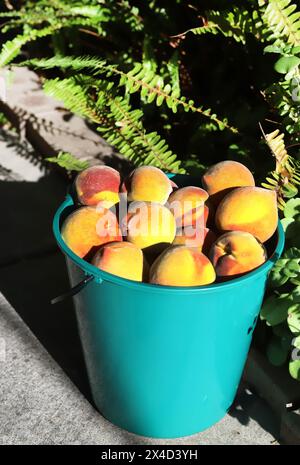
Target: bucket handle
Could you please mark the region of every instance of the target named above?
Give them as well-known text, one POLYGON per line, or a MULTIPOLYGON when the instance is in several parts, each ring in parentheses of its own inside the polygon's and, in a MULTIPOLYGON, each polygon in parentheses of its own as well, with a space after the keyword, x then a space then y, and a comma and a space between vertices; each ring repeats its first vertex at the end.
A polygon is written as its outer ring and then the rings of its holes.
POLYGON ((87 283, 88 284, 95 279, 93 275, 88 275, 81 281, 76 285, 69 290, 62 294, 52 299, 51 300, 51 304, 55 304, 64 301, 64 300, 73 296, 77 294, 86 287, 87 283))

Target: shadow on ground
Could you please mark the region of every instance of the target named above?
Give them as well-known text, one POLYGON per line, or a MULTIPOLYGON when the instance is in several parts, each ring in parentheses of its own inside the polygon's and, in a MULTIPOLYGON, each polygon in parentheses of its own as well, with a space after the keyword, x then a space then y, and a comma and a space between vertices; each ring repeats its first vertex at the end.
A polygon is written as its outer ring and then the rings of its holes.
POLYGON ((0 198, 6 200, 1 202, 0 211, 0 222, 2 247, 0 253, 0 291, 14 308, 46 349, 86 397, 91 401, 91 397, 76 324, 75 315, 71 299, 54 306, 49 301, 54 297, 66 291, 69 287, 67 272, 63 255, 59 252, 52 234, 52 219, 55 211, 64 198, 66 190, 66 185, 59 175, 49 174, 35 182, 0 182, 0 198))
POLYGON ((271 434, 279 443, 280 433, 280 423, 279 419, 263 399, 257 396, 241 383, 241 384, 236 397, 228 413, 232 417, 237 419, 242 425, 247 426, 251 419, 256 421, 263 429, 271 434))

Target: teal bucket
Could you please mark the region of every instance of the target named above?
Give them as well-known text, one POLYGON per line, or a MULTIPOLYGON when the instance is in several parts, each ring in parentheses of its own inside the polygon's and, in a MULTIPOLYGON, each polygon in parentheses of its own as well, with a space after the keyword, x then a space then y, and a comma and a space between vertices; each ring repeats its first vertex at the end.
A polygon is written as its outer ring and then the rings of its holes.
POLYGON ((226 414, 235 397, 264 295, 267 277, 273 265, 282 253, 284 242, 284 233, 280 222, 274 240, 273 253, 269 260, 257 269, 244 276, 224 283, 195 287, 173 287, 134 282, 100 270, 77 256, 67 247, 60 234, 60 226, 63 220, 74 208, 73 198, 69 195, 56 212, 53 224, 54 234, 58 244, 66 257, 71 285, 75 286, 87 277, 87 283, 74 298, 79 330, 94 402, 102 415, 116 425, 136 434, 160 438, 173 438, 194 434, 212 426, 226 414))

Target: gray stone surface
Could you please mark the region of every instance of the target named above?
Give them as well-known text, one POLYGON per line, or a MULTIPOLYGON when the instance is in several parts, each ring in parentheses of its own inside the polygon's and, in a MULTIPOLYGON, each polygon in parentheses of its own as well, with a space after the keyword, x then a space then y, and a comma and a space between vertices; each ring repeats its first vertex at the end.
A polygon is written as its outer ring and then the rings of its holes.
POLYGON ((18 136, 14 133, 0 130, 0 161, 1 165, 0 172, 0 180, 5 181, 15 181, 19 182, 23 181, 28 182, 36 182, 45 175, 45 169, 36 159, 34 152, 30 146, 24 142, 20 142, 18 136))
POLYGON ((276 367, 270 364, 265 354, 262 353, 256 349, 252 348, 245 367, 244 374, 244 378, 249 386, 255 386, 256 393, 262 398, 266 400, 279 419, 281 424, 280 435, 285 443, 293 445, 300 444, 300 407, 295 411, 287 411, 285 406, 291 402, 295 402, 298 406, 299 400, 299 383, 290 376, 286 366, 276 367))
MULTIPOLYGON (((0 99, 8 106, 8 111, 12 114, 14 122, 23 136, 27 138, 43 157, 51 156, 60 151, 70 152, 79 159, 87 160, 91 164, 102 162, 124 168, 128 166, 128 162, 116 155, 112 147, 108 145, 100 135, 88 127, 84 120, 64 109, 62 103, 48 96, 43 92, 41 83, 37 74, 25 67, 12 67, 11 73, 6 69, 0 70, 0 99)), ((7 110, 0 102, 0 111, 7 110)))

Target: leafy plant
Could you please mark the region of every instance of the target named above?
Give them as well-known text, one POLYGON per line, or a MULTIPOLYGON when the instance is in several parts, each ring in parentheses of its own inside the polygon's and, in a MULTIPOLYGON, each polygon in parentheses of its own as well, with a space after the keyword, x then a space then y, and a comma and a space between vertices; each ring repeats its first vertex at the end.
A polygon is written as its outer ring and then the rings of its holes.
POLYGON ((219 130, 229 130, 237 134, 237 129, 229 124, 226 118, 220 118, 210 109, 195 104, 193 99, 182 97, 180 89, 178 54, 174 52, 171 57, 159 66, 153 53, 149 36, 139 15, 139 10, 126 1, 120 1, 116 9, 116 3, 111 1, 99 2, 95 0, 89 3, 68 0, 60 1, 56 0, 50 1, 40 0, 34 3, 29 1, 18 11, 3 13, 9 20, 4 27, 5 32, 23 25, 23 34, 19 34, 12 40, 5 43, 0 54, 0 65, 8 64, 20 53, 22 46, 48 34, 56 38, 54 45, 55 55, 50 58, 30 60, 27 64, 40 69, 61 69, 72 73, 73 77, 51 80, 44 85, 45 91, 62 100, 67 108, 87 118, 97 125, 97 129, 105 134, 108 141, 137 165, 144 164, 151 164, 172 172, 184 172, 181 162, 163 137, 159 135, 157 130, 146 130, 143 120, 144 111, 134 104, 132 94, 139 93, 140 103, 143 107, 154 104, 158 107, 164 107, 164 112, 170 111, 175 114, 178 110, 198 114, 214 123, 219 130), (81 31, 107 38, 114 42, 111 33, 113 25, 120 21, 120 29, 127 28, 136 33, 144 32, 143 49, 143 61, 139 62, 124 54, 123 63, 113 63, 111 54, 107 54, 106 59, 88 56, 65 56, 65 45, 61 45, 63 35, 81 31), (55 32, 62 30, 58 41, 55 32), (75 75, 80 71, 80 76, 75 75))
POLYGON ((266 45, 264 49, 265 53, 274 53, 281 55, 274 65, 274 69, 280 74, 284 74, 285 78, 273 83, 261 92, 268 102, 279 114, 283 119, 282 123, 286 131, 293 136, 291 141, 298 142, 300 129, 299 111, 300 95, 300 74, 299 70, 300 60, 300 12, 291 0, 260 0, 254 3, 256 8, 250 11, 246 8, 234 7, 230 10, 222 11, 207 11, 202 27, 191 28, 181 35, 185 37, 188 32, 198 35, 209 34, 221 34, 243 44, 247 43, 247 35, 253 35, 257 40, 266 45))
POLYGON ((293 45, 300 45, 300 22, 299 24, 300 13, 296 11, 297 7, 291 0, 270 0, 267 2, 260 1, 262 5, 265 3, 267 4, 263 14, 263 20, 270 32, 269 40, 274 40, 276 44, 281 44, 286 41, 293 45))
POLYGON ((284 216, 282 223, 286 233, 287 248, 284 254, 276 263, 269 277, 269 286, 273 293, 265 299, 261 312, 261 319, 265 320, 266 324, 272 328, 272 334, 267 347, 267 354, 271 362, 275 365, 279 366, 285 364, 289 359, 289 369, 291 376, 300 381, 300 371, 295 367, 299 365, 300 358, 298 353, 300 337, 300 224, 300 197, 289 200, 286 204, 284 210, 284 216))
POLYGON ((287 132, 292 135, 292 140, 298 143, 300 126, 299 117, 299 104, 300 76, 299 72, 300 56, 300 12, 295 10, 298 7, 289 0, 274 0, 269 2, 264 14, 264 19, 271 32, 269 39, 274 41, 272 45, 265 48, 265 53, 270 53, 279 54, 280 56, 275 63, 274 68, 280 75, 284 75, 284 79, 274 83, 266 89, 265 95, 271 105, 275 107, 283 119, 283 124, 287 132))
MULTIPOLYGON (((187 86, 191 66, 186 59, 189 43, 188 37, 194 35, 196 40, 211 35, 216 35, 247 46, 252 36, 257 43, 267 45, 265 52, 292 53, 292 60, 275 65, 278 70, 297 68, 298 59, 295 55, 299 37, 299 15, 294 5, 286 0, 255 1, 250 0, 241 6, 233 4, 230 9, 214 9, 201 11, 198 6, 179 0, 173 2, 157 0, 146 5, 126 0, 41 0, 35 1, 27 0, 20 3, 20 7, 3 11, 0 15, 3 19, 2 32, 10 36, 0 52, 0 66, 15 61, 27 45, 27 55, 32 55, 32 43, 43 40, 48 35, 51 39, 51 46, 46 49, 46 57, 41 56, 40 49, 38 58, 28 60, 28 65, 60 76, 49 84, 52 95, 59 94, 65 100, 59 88, 62 84, 69 99, 75 84, 61 77, 61 71, 76 80, 77 92, 73 97, 72 109, 76 99, 80 97, 81 110, 85 99, 85 116, 99 126, 98 120, 105 121, 104 130, 110 130, 110 140, 123 155, 128 156, 138 164, 148 162, 172 171, 183 172, 189 163, 190 154, 198 151, 203 138, 218 130, 226 133, 219 140, 228 147, 238 145, 240 153, 252 151, 251 145, 256 145, 255 136, 247 149, 243 145, 245 140, 236 123, 228 122, 228 115, 233 114, 224 101, 225 115, 220 117, 213 108, 216 97, 213 92, 210 104, 201 105, 196 87, 187 86), (87 77, 92 76, 104 86, 111 86, 107 96, 107 104, 95 106, 97 99, 97 89, 87 77), (186 134, 185 123, 189 129, 188 144, 179 143, 179 157, 175 152, 178 147, 168 148, 174 137, 180 139, 177 129, 183 126, 183 134, 186 134), (124 121, 115 121, 116 113, 108 110, 113 98, 125 108, 124 121), (135 123, 136 144, 119 128, 133 128, 132 114, 139 115, 139 129, 135 123), (186 18, 199 24, 183 33, 178 33, 186 18), (88 50, 100 50, 96 57, 86 51, 84 45, 90 36, 94 42, 88 42, 88 50), (142 146, 147 152, 141 157, 142 146), (81 75, 80 83, 76 75, 79 71, 81 75), (153 137, 155 146, 153 151, 153 137)), ((290 82, 285 80, 274 83, 261 91, 267 102, 277 108, 279 114, 283 117, 284 127, 296 140, 298 136, 296 127, 297 109, 291 102, 290 82)), ((198 166, 205 164, 205 160, 199 160, 198 166)), ((236 122, 240 123, 242 118, 237 118, 236 122)), ((70 109, 70 100, 66 104, 70 109)), ((100 99, 103 104, 103 93, 100 99)))
POLYGON ((71 154, 67 152, 59 152, 57 156, 58 157, 50 157, 45 159, 50 163, 54 163, 65 169, 69 171, 81 171, 89 167, 89 163, 88 162, 83 160, 79 160, 71 154))
POLYGON ((238 42, 245 44, 247 39, 247 34, 252 34, 256 36, 256 38, 263 41, 266 34, 266 30, 262 21, 258 10, 250 11, 244 8, 234 7, 230 10, 221 11, 215 10, 209 10, 205 12, 205 15, 202 19, 202 25, 198 27, 192 28, 174 37, 185 37, 188 33, 192 33, 196 35, 213 34, 213 35, 220 34, 226 37, 231 38, 238 42))
POLYGON ((262 130, 266 142, 275 160, 276 165, 275 170, 273 170, 262 184, 263 187, 276 191, 279 209, 284 209, 285 203, 285 199, 296 196, 298 192, 297 186, 300 185, 300 162, 296 159, 288 155, 284 142, 284 135, 279 132, 279 130, 276 130, 271 133, 267 134, 262 130))

